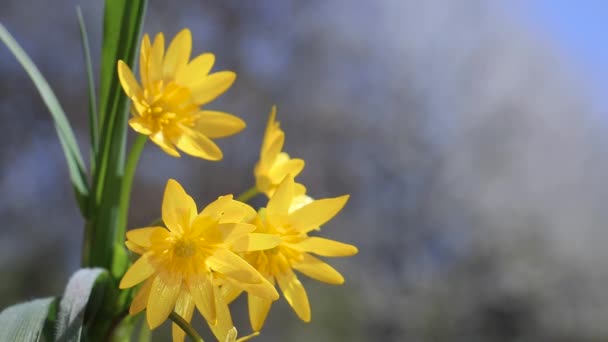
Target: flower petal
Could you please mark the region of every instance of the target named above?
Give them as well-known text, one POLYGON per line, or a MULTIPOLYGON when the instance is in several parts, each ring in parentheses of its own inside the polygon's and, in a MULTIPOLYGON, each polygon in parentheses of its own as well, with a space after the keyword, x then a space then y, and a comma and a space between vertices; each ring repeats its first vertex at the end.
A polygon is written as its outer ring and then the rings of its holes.
POLYGON ((290 243, 288 246, 297 250, 308 252, 323 256, 332 257, 342 257, 355 255, 359 250, 353 245, 343 243, 333 240, 316 237, 310 237, 297 243, 290 243))
POLYGON ((148 125, 148 121, 144 120, 139 117, 134 117, 130 119, 129 120, 129 124, 132 129, 141 134, 146 135, 151 135, 152 131, 150 127, 148 125))
POLYGON ((126 95, 131 99, 137 100, 143 96, 143 93, 141 88, 137 82, 131 70, 126 63, 121 60, 119 60, 117 64, 118 74, 120 82, 124 90, 126 95))
MULTIPOLYGON (((182 289, 175 305, 175 312, 185 320, 188 322, 191 322, 195 306, 194 301, 188 291, 185 291, 182 287, 182 289)), ((172 332, 173 342, 183 342, 185 338, 185 333, 177 324, 173 323, 172 326, 172 332)))
POLYGON ((242 283, 255 284, 261 283, 263 280, 262 276, 249 264, 243 259, 232 252, 221 248, 217 248, 212 255, 207 258, 206 263, 211 269, 235 280, 242 283))
POLYGON ((137 254, 144 254, 146 251, 146 249, 132 242, 127 240, 126 242, 125 240, 125 246, 131 251, 137 254))
POLYGON ((207 76, 213 65, 215 61, 215 56, 210 53, 205 53, 200 55, 195 58, 185 67, 177 71, 176 82, 182 86, 190 88, 194 85, 199 81, 207 76))
POLYGON ((163 323, 174 309, 177 299, 181 289, 181 278, 177 277, 167 277, 158 275, 152 284, 147 306, 147 321, 150 329, 154 329, 163 323))
POLYGON ((143 37, 141 46, 139 66, 140 78, 142 85, 145 89, 149 87, 148 72, 148 66, 150 58, 151 48, 151 44, 150 39, 148 34, 145 34, 143 37))
POLYGON ((173 143, 167 139, 165 137, 162 131, 160 131, 155 134, 149 136, 151 140, 159 146, 165 152, 170 155, 174 157, 180 157, 180 155, 173 145, 173 143))
POLYGON ((342 275, 336 270, 332 267, 326 263, 315 257, 307 253, 303 253, 302 256, 303 258, 301 262, 295 263, 292 266, 293 268, 314 279, 330 284, 334 284, 338 285, 344 283, 344 279, 342 275))
POLYGON ((144 254, 130 267, 124 275, 120 282, 119 287, 120 289, 124 289, 132 287, 136 285, 149 277, 155 273, 155 269, 150 262, 147 254, 144 254))
POLYGON ((187 231, 190 227, 190 225, 197 215, 197 208, 195 203, 191 196, 189 196, 178 182, 172 179, 169 179, 166 186, 163 199, 162 208, 162 217, 163 221, 171 231, 183 233, 187 231))
POLYGON ((210 325, 211 330, 218 340, 218 341, 222 341, 233 326, 233 324, 230 311, 228 307, 228 304, 222 297, 219 293, 219 289, 216 287, 214 287, 215 293, 214 297, 215 299, 215 306, 217 309, 217 324, 213 325, 210 325))
POLYGON ((226 91, 234 82, 236 78, 236 74, 231 71, 221 71, 209 75, 203 78, 191 86, 192 97, 195 103, 199 105, 203 105, 212 101, 226 91))
POLYGON ((235 252, 242 252, 264 250, 276 247, 281 243, 281 239, 279 236, 271 234, 254 233, 250 233, 240 238, 236 239, 232 242, 232 246, 231 250, 235 252))
POLYGON ((222 152, 216 144, 210 139, 199 132, 182 126, 182 133, 172 141, 179 149, 188 154, 197 157, 208 160, 215 161, 221 160, 223 156, 222 152))
POLYGON ((279 185, 275 192, 268 202, 267 209, 269 220, 274 216, 286 216, 287 214, 293 198, 294 185, 294 181, 293 176, 287 175, 283 181, 279 185))
POLYGON ((287 174, 291 174, 294 178, 302 171, 305 165, 304 160, 300 159, 291 159, 284 162, 273 166, 269 173, 269 177, 273 183, 278 183, 282 181, 287 174))
POLYGON ((143 247, 149 248, 152 244, 152 235, 163 236, 169 236, 167 229, 163 227, 146 227, 144 228, 134 229, 129 231, 126 233, 127 239, 131 242, 143 247))
POLYGON ((200 117, 196 124, 196 130, 197 130, 209 138, 220 138, 230 136, 238 133, 243 130, 246 126, 245 122, 241 119, 233 115, 217 111, 200 111, 200 117))
POLYGON ((142 286, 138 291, 131 304, 129 310, 129 315, 135 315, 142 311, 146 308, 151 288, 154 278, 149 278, 142 286))
POLYGON ((155 38, 151 48, 150 58, 148 62, 148 82, 150 82, 150 85, 162 80, 162 71, 164 51, 164 37, 163 33, 160 33, 155 36, 155 38))
POLYGON ((218 220, 222 223, 235 222, 250 222, 257 214, 253 208, 247 204, 239 201, 233 200, 233 195, 227 195, 225 196, 221 196, 216 200, 208 205, 202 210, 201 215, 208 215, 218 220))
POLYGON ((231 246, 232 242, 245 236, 256 229, 255 225, 243 223, 222 223, 208 229, 204 230, 202 237, 211 244, 219 244, 223 243, 231 246))
POLYGON ((345 195, 339 197, 316 200, 291 213, 289 217, 290 222, 294 228, 303 233, 308 232, 317 228, 325 223, 335 216, 344 206, 349 199, 349 195, 345 195))
POLYGON ((192 46, 192 37, 189 29, 182 29, 175 37, 170 44, 167 50, 163 63, 163 76, 165 80, 175 80, 177 72, 186 66, 189 60, 192 46))
POLYGON ((203 275, 195 277, 188 277, 187 284, 190 292, 198 310, 209 323, 211 325, 215 325, 217 321, 217 317, 213 287, 210 275, 201 276, 203 275))
POLYGON ((309 322, 311 318, 310 306, 306 292, 303 286, 291 269, 289 268, 283 272, 276 275, 277 281, 281 289, 286 300, 294 310, 300 319, 306 322, 309 322))
POLYGON ((248 297, 248 306, 250 322, 253 331, 259 331, 263 328, 264 323, 272 304, 271 300, 255 296, 250 294, 248 297))

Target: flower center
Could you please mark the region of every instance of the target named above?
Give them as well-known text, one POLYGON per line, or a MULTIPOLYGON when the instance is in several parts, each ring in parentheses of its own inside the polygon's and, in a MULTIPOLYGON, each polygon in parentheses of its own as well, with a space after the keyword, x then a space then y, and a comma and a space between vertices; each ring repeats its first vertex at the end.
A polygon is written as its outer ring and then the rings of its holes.
POLYGON ((196 243, 194 241, 187 239, 181 239, 177 241, 176 241, 174 246, 173 249, 174 255, 181 258, 187 258, 191 257, 196 253, 197 249, 196 243))
POLYGON ((146 96, 147 100, 145 106, 146 107, 142 115, 150 120, 154 128, 153 131, 163 130, 177 124, 193 127, 199 117, 198 110, 198 106, 192 102, 190 89, 182 87, 173 82, 168 83, 166 86, 160 82, 152 91, 148 92, 146 96))

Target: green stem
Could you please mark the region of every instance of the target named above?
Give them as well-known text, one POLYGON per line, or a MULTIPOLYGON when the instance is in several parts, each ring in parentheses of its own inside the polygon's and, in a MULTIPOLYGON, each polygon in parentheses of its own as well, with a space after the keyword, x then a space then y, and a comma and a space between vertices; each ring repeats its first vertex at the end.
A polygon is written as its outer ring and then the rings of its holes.
POLYGON ((126 164, 124 174, 122 178, 122 183, 119 202, 119 215, 117 221, 117 227, 116 242, 122 243, 126 229, 128 212, 132 185, 134 176, 139 159, 148 137, 139 133, 131 148, 126 164))
POLYGON ((168 317, 176 324, 195 342, 205 342, 202 338, 190 324, 175 312, 170 312, 172 313, 168 317))
POLYGON ((256 186, 253 186, 247 190, 236 197, 236 200, 242 202, 246 203, 247 202, 254 197, 260 193, 260 192, 256 186))

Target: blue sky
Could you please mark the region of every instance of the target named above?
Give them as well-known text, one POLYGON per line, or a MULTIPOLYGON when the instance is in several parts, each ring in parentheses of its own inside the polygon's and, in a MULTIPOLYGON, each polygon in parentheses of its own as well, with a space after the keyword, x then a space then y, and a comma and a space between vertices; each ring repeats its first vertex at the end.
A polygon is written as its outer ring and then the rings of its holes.
POLYGON ((544 35, 551 37, 564 57, 576 63, 575 70, 582 72, 582 76, 592 82, 592 87, 596 90, 593 95, 604 110, 608 109, 608 1, 604 0, 520 0, 519 6, 527 20, 544 35))

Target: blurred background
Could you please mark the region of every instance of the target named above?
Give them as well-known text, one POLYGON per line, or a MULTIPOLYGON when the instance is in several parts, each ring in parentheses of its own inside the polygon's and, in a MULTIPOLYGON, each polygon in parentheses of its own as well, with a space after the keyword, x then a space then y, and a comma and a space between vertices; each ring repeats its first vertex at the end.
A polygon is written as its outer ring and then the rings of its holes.
MULTIPOLYGON (((144 32, 173 35, 186 26, 194 32, 194 53, 215 52, 218 69, 236 70, 238 81, 225 95, 207 107, 233 112, 246 120, 248 127, 242 134, 219 142, 226 157, 221 163, 202 162, 189 157, 171 159, 152 144, 147 145, 137 172, 129 226, 141 227, 158 217, 166 179, 177 178, 200 203, 207 203, 222 194, 239 193, 253 184, 252 168, 257 159, 267 115, 273 103, 278 105, 278 117, 286 133, 286 151, 308 162, 300 178, 314 198, 352 194, 346 209, 323 230, 327 236, 359 246, 360 253, 353 258, 329 260, 345 275, 346 285, 336 287, 303 278, 311 303, 313 321, 301 323, 282 300, 273 307, 260 341, 605 341, 608 337, 608 247, 608 211, 605 207, 608 197, 608 43, 608 3, 600 1, 364 0, 150 1, 144 32)), ((0 282, 0 308, 33 298, 61 294, 70 274, 79 267, 83 223, 73 198, 65 163, 50 116, 30 80, 4 46, 0 48, 0 282)), ((89 31, 96 67, 100 58, 102 2, 1 0, 0 20, 31 56, 52 85, 74 125, 84 154, 88 143, 86 85, 75 7, 81 5, 89 31)), ((235 303, 235 319, 240 332, 248 331, 245 300, 235 303)), ((166 330, 154 335, 162 341, 166 330)))

